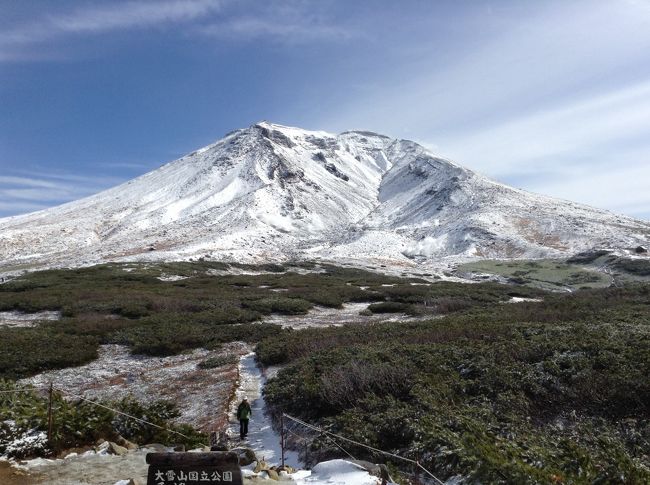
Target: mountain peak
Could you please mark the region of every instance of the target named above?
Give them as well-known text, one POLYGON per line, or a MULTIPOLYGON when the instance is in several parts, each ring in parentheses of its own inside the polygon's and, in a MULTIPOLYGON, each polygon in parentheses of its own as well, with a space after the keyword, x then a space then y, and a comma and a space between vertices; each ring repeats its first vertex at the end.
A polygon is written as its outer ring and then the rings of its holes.
POLYGON ((647 245, 650 224, 599 210, 513 189, 492 181, 454 163, 438 157, 419 144, 367 131, 349 131, 338 134, 307 130, 261 121, 125 184, 81 200, 36 213, 0 220, 0 273, 18 267, 85 264, 104 261, 169 260, 205 257, 230 261, 254 262, 291 259, 316 259, 407 268, 433 268, 472 258, 553 257, 568 255, 594 247, 625 248, 647 245))

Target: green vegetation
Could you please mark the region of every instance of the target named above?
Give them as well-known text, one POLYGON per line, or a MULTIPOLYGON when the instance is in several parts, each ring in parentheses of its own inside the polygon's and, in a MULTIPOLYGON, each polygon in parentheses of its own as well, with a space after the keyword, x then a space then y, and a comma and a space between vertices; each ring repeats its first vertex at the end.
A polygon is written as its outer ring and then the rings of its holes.
MULTIPOLYGON (((215 349, 230 341, 253 343, 262 364, 285 366, 266 386, 266 396, 273 410, 288 412, 375 447, 418 459, 440 477, 460 475, 480 483, 650 483, 650 284, 608 288, 611 278, 578 265, 597 266, 612 255, 602 252, 574 262, 540 261, 474 263, 471 270, 503 275, 514 284, 434 282, 383 275, 357 269, 303 264, 312 272, 292 271, 287 265, 237 266, 241 274, 226 274, 227 264, 208 262, 152 264, 112 264, 74 270, 43 271, 0 285, 0 309, 30 312, 59 309, 64 317, 59 321, 40 322, 32 328, 0 328, 0 378, 17 379, 50 369, 79 365, 96 358, 99 344, 125 344, 135 353, 165 356, 196 348, 215 349), (316 305, 339 308, 346 302, 367 302, 366 314, 404 313, 419 317, 408 321, 293 330, 259 322, 268 314, 303 315, 316 305), (505 305, 514 296, 541 300, 505 305), (556 290, 574 288, 571 293, 556 290)), ((179 442, 178 436, 158 436, 84 403, 69 403, 56 395, 57 415, 64 416, 55 432, 57 448, 72 446, 117 434, 138 441, 179 442)), ((0 412, 16 425, 0 425, 0 441, 19 430, 43 430, 44 399, 32 393, 0 396, 0 412)), ((164 424, 178 412, 166 402, 147 406, 129 399, 110 405, 164 424)), ((618 263, 629 279, 644 278, 645 260, 626 263, 616 258, 606 263, 620 283, 613 267, 618 263)), ((311 450, 315 458, 339 454, 330 442, 316 440, 311 450)), ((203 361, 199 367, 210 368, 228 363, 226 357, 203 361)), ((377 460, 384 458, 350 447, 354 456, 377 460)), ((180 432, 199 440, 190 428, 180 432)), ((0 389, 16 385, 5 380, 0 389)))
MULTIPOLYGON (((463 475, 482 483, 649 483, 650 468, 650 285, 621 288, 593 289, 544 295, 544 301, 497 305, 477 305, 435 320, 293 331, 263 339, 257 348, 258 357, 265 363, 287 365, 266 387, 266 397, 273 409, 301 417, 356 440, 419 460, 440 477, 463 475)), ((316 440, 311 449, 317 458, 337 453, 330 442, 316 440)), ((360 448, 346 446, 353 455, 373 460, 383 459, 360 448)), ((482 285, 466 285, 468 294, 482 285)))
POLYGON ((36 455, 55 454, 64 449, 95 444, 98 439, 114 440, 119 436, 141 445, 154 442, 168 444, 183 444, 189 447, 195 447, 207 443, 207 437, 186 425, 173 425, 169 421, 181 415, 173 403, 162 401, 144 405, 131 398, 126 398, 116 402, 103 402, 109 407, 147 421, 167 429, 163 430, 131 419, 102 407, 96 406, 86 401, 66 401, 60 393, 54 391, 52 404, 53 414, 52 441, 48 444, 45 438, 48 425, 47 415, 48 399, 34 391, 11 382, 0 380, 0 415, 3 419, 0 423, 0 455, 7 454, 11 457, 20 458, 36 455), (24 440, 26 434, 34 438, 24 440), (8 392, 15 390, 25 391, 16 393, 8 392))
POLYGON ((212 357, 205 360, 199 363, 197 367, 201 369, 210 369, 233 364, 237 363, 239 360, 236 355, 222 355, 220 356, 212 357))
POLYGON ((16 379, 51 369, 84 364, 96 358, 98 345, 110 343, 128 345, 133 353, 161 356, 171 355, 195 348, 213 349, 226 342, 239 341, 255 343, 280 332, 280 326, 258 323, 263 316, 273 313, 296 315, 305 314, 315 305, 339 307, 346 302, 383 302, 370 310, 379 312, 399 307, 410 313, 445 313, 473 306, 508 300, 510 293, 536 295, 534 291, 493 284, 475 285, 469 294, 462 284, 437 283, 427 286, 420 280, 393 277, 361 270, 322 266, 315 272, 301 274, 276 265, 254 267, 238 265, 236 269, 258 274, 220 274, 229 267, 223 263, 199 261, 157 264, 109 264, 73 270, 55 270, 36 272, 0 286, 0 309, 33 312, 59 309, 64 317, 59 321, 42 322, 31 328, 0 328, 0 377, 16 379), (158 278, 169 275, 185 277, 180 280, 164 281, 158 278))
POLYGON ((510 260, 506 261, 490 260, 479 261, 460 265, 457 270, 460 273, 485 273, 503 276, 513 283, 522 284, 553 291, 565 288, 571 289, 602 288, 610 286, 613 282, 612 277, 604 273, 578 265, 578 263, 588 263, 594 260, 587 258, 577 259, 573 262, 566 262, 558 260, 510 260))
POLYGON ((483 273, 502 276, 512 283, 521 284, 553 291, 560 289, 569 289, 602 288, 615 285, 623 285, 633 283, 650 283, 650 258, 643 256, 634 258, 617 256, 608 250, 593 250, 577 254, 565 261, 559 260, 510 260, 506 261, 492 260, 487 260, 464 264, 457 267, 457 272, 461 274, 483 273))

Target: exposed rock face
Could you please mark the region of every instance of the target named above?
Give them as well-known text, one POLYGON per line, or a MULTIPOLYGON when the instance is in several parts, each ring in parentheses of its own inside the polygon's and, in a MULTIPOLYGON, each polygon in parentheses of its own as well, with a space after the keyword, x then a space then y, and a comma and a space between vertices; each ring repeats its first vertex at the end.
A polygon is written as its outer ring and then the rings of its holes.
POLYGON ((650 223, 569 202, 553 199, 504 186, 437 156, 413 141, 393 139, 370 132, 346 132, 338 135, 304 130, 264 122, 231 133, 219 141, 131 181, 88 198, 39 212, 0 220, 0 273, 46 266, 91 264, 105 261, 186 259, 206 256, 225 261, 250 262, 293 259, 320 259, 396 267, 435 266, 441 263, 481 257, 500 258, 563 256, 598 247, 617 249, 646 247, 650 236, 650 223))

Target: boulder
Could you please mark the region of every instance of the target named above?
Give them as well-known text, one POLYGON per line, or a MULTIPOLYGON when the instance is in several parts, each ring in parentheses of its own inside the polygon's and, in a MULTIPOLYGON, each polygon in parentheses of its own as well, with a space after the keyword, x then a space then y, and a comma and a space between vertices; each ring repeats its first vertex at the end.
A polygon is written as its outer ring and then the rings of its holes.
POLYGON ((278 481, 280 478, 278 472, 274 469, 268 469, 270 470, 266 470, 270 479, 278 481))
POLYGON ((108 442, 109 444, 109 450, 108 448, 109 453, 121 456, 126 454, 128 453, 128 449, 113 442, 108 442))
POLYGON ((258 461, 255 452, 251 448, 243 447, 238 447, 230 450, 230 451, 236 453, 239 458, 239 466, 246 466, 258 461))
POLYGON ((110 453, 110 443, 106 441, 102 440, 99 444, 94 450, 98 453, 110 453))
POLYGON ((151 443, 144 445, 143 448, 154 449, 156 453, 157 452, 160 452, 165 453, 163 452, 168 452, 168 447, 159 443, 151 443))
POLYGON ((268 464, 263 460, 260 461, 258 460, 256 465, 254 469, 254 473, 260 473, 261 471, 268 470, 269 468, 268 464))
POLYGON ((379 478, 383 481, 394 482, 390 476, 388 469, 385 464, 376 464, 369 462, 361 460, 349 460, 350 462, 362 467, 371 475, 379 478))
POLYGON ((138 445, 122 437, 123 436, 118 436, 118 437, 115 441, 115 443, 129 450, 134 450, 138 449, 138 445))

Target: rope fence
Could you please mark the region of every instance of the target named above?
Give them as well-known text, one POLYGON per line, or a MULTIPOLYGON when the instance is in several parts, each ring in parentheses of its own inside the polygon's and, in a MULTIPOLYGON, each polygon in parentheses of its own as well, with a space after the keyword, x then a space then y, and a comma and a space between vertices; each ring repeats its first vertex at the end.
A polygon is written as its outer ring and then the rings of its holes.
POLYGON ((33 392, 37 390, 45 390, 48 388, 46 387, 38 387, 34 388, 26 388, 22 389, 6 390, 0 390, 0 393, 4 394, 13 393, 18 393, 33 392))
MULTIPOLYGON (((290 429, 286 420, 294 423, 301 427, 315 432, 325 438, 351 459, 357 459, 347 450, 342 445, 338 440, 359 447, 369 450, 375 453, 411 464, 423 472, 440 485, 444 485, 443 481, 438 478, 417 460, 401 456, 397 454, 376 448, 335 433, 326 430, 318 426, 313 425, 293 416, 282 412, 281 433, 282 461, 284 466, 284 453, 286 445, 286 433, 290 434, 303 443, 308 443, 314 440, 303 436, 294 429, 290 429)), ((52 391, 57 391, 64 395, 80 400, 149 426, 180 436, 186 439, 192 438, 180 432, 129 414, 101 403, 50 384, 50 386, 8 390, 0 390, 1 394, 12 394, 31 392, 38 390, 49 390, 48 423, 48 440, 51 436, 52 418, 52 391)), ((201 443, 205 446, 209 445, 201 443)))
POLYGON ((129 418, 136 421, 162 430, 168 432, 181 436, 187 439, 191 439, 192 438, 182 433, 156 424, 134 416, 128 414, 122 411, 115 409, 95 401, 86 398, 80 395, 75 394, 57 387, 52 388, 66 395, 76 398, 94 405, 111 411, 115 413, 129 418))
MULTIPOLYGON (((434 480, 437 484, 444 485, 444 482, 438 478, 431 472, 422 465, 419 461, 408 458, 370 446, 351 439, 328 431, 287 414, 283 412, 282 416, 287 419, 296 423, 306 428, 316 431, 322 435, 327 437, 334 441, 335 438, 372 451, 379 454, 386 456, 409 463, 421 470, 434 480)), ((335 442, 336 446, 338 447, 352 458, 355 459, 351 454, 342 448, 339 444, 335 442)))
MULTIPOLYGON (((76 394, 51 384, 50 386, 31 387, 20 389, 4 390, 0 390, 0 394, 12 394, 25 393, 37 391, 49 391, 48 414, 48 440, 51 440, 52 428, 52 392, 57 391, 69 397, 75 398, 93 405, 110 411, 114 413, 128 418, 140 423, 174 434, 178 435, 186 439, 192 439, 191 437, 177 431, 129 414, 96 401, 87 398, 81 395, 76 394)), ((199 443, 204 446, 209 446, 204 443, 199 443)))

